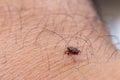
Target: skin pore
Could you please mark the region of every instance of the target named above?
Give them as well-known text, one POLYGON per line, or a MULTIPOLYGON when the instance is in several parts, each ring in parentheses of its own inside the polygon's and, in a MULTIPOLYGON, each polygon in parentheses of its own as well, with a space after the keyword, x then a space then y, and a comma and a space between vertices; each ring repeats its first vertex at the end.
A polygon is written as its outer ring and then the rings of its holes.
POLYGON ((32 0, 0 0, 0 5, 1 3, 0 10, 0 51, 1 49, 0 56, 0 80, 119 80, 120 78, 119 70, 120 64, 119 55, 112 43, 110 39, 110 35, 105 28, 103 23, 99 18, 93 6, 92 1, 88 0, 32 0), (75 47, 79 49, 81 53, 77 55, 73 56, 69 56, 64 54, 67 46, 75 47))

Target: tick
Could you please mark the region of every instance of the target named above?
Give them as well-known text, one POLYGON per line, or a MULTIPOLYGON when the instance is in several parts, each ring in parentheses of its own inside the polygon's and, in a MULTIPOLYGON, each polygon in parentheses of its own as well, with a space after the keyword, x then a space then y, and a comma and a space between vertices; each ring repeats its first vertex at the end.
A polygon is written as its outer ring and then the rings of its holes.
POLYGON ((70 55, 78 55, 80 52, 81 51, 74 47, 67 47, 67 51, 66 49, 65 54, 70 55))

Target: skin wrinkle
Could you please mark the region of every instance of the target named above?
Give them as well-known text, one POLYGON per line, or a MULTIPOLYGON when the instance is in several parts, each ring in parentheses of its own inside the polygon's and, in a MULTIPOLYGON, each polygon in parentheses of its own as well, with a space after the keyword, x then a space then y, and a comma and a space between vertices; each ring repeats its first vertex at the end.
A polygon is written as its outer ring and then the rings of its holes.
MULTIPOLYGON (((46 9, 44 5, 44 9, 47 11, 42 12, 38 15, 37 11, 38 11, 37 5, 33 4, 35 9, 29 8, 24 8, 26 5, 31 6, 26 3, 20 8, 16 7, 10 3, 6 7, 10 9, 7 11, 9 18, 8 20, 7 18, 6 18, 3 24, 5 24, 6 29, 2 29, 0 30, 4 32, 0 35, 1 40, 4 40, 5 42, 0 41, 2 48, 0 49, 5 50, 1 53, 6 54, 6 58, 7 62, 3 63, 0 64, 2 66, 0 71, 0 76, 1 80, 14 80, 18 79, 23 80, 32 80, 30 79, 39 80, 55 80, 53 79, 58 80, 59 77, 63 79, 77 79, 80 77, 84 80, 88 80, 88 77, 92 77, 96 76, 96 78, 99 74, 103 74, 102 73, 101 71, 97 76, 93 73, 91 72, 93 71, 97 72, 97 68, 100 70, 99 67, 93 69, 91 67, 95 68, 94 67, 94 65, 96 65, 98 59, 99 61, 102 56, 104 60, 104 58, 103 54, 107 53, 111 52, 110 51, 106 53, 99 50, 100 49, 104 47, 108 49, 106 45, 102 44, 99 46, 98 42, 99 43, 102 43, 104 40, 106 44, 106 39, 99 40, 101 34, 102 37, 104 33, 105 34, 109 34, 102 28, 101 27, 102 23, 101 23, 98 18, 95 23, 94 20, 95 18, 96 20, 96 16, 93 10, 92 11, 90 7, 90 15, 88 15, 89 11, 86 12, 86 10, 81 13, 74 13, 70 7, 72 7, 70 3, 72 0, 68 3, 63 4, 64 1, 61 0, 61 4, 64 5, 69 4, 69 6, 66 10, 70 9, 69 11, 63 10, 67 8, 66 7, 60 12, 57 11, 52 13, 52 9, 50 13, 49 12, 48 8, 46 9), (78 57, 76 63, 72 60, 77 58, 77 56, 74 56, 73 59, 71 57, 64 54, 64 51, 67 46, 72 44, 79 47, 77 44, 80 40, 81 41, 79 44, 81 49, 81 43, 83 48, 82 52, 78 57), (55 20, 53 20, 53 24, 49 25, 49 22, 54 15, 55 15, 55 20), (99 47, 98 51, 94 50, 96 49, 95 45, 99 47), (64 16, 63 17, 60 21, 59 18, 60 16, 64 16), (102 53, 100 58, 98 58, 99 54, 102 52, 102 53), (78 15, 81 20, 79 24, 78 15), (16 23, 15 21, 20 21, 19 22, 18 24, 13 24, 16 23), (89 71, 84 72, 87 67, 89 71), (14 22, 15 16, 19 17, 15 20, 14 22), (92 58, 91 55, 93 52, 94 52, 94 54, 92 58), (11 25, 6 23, 10 21, 11 25), (97 29, 96 27, 97 23, 99 25, 97 29), (56 43, 51 44, 54 40, 56 43), (11 31, 11 29, 15 28, 16 27, 17 28, 11 31), (99 32, 103 29, 103 33, 99 32), (79 74, 80 72, 80 75, 75 75, 76 73, 79 74), (33 11, 34 12, 30 13, 32 9, 33 11), (16 12, 16 15, 12 13, 16 12), (9 32, 9 28, 11 32, 10 34, 9 32), (78 40, 75 41, 76 37, 78 40), (16 40, 13 39, 18 39, 16 43, 16 40), (13 19, 9 20, 11 17, 13 19), (89 59, 89 63, 87 63, 88 61, 89 59), (50 29, 53 28, 53 30, 50 29), (71 76, 74 75, 74 77, 71 76)), ((89 0, 85 0, 84 3, 88 3, 87 1, 89 0)), ((112 49, 113 45, 110 44, 112 49)), ((59 3, 59 9, 61 5, 59 3)), ((55 6, 51 6, 55 8, 57 8, 55 6)), ((3 14, 6 13, 3 10, 3 14)), ((9 2, 8 0, 4 3, 9 2)), ((1 58, 3 56, 1 55, 0 55, 1 58)), ((79 3, 83 4, 81 2, 81 1, 79 3)), ((35 3, 37 3, 37 0, 36 1, 35 3)), ((49 0, 48 1, 47 3, 49 3, 49 0)), ((78 10, 81 11, 81 9, 78 10)), ((76 1, 75 4, 77 3, 76 1)))

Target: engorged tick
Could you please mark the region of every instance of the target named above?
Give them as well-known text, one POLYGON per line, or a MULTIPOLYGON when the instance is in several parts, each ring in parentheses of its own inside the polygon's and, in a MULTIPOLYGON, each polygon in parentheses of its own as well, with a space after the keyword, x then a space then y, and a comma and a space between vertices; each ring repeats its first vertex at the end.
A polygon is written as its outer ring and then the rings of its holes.
POLYGON ((80 52, 81 51, 74 47, 67 47, 67 51, 66 49, 65 54, 70 55, 78 55, 80 52))

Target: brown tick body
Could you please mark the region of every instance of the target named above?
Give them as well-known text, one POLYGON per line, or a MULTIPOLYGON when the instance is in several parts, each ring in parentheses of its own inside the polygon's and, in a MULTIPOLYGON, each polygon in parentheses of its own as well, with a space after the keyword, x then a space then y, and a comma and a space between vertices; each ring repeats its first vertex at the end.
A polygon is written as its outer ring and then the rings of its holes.
POLYGON ((72 47, 67 47, 67 51, 66 49, 65 54, 70 55, 78 55, 80 51, 81 50, 76 49, 78 48, 72 47))

